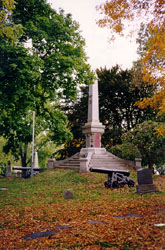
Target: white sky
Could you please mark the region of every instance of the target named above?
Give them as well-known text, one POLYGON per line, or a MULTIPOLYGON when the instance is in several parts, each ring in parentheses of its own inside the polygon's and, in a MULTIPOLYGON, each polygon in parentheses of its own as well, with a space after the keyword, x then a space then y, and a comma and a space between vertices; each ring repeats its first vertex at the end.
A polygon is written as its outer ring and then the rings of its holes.
POLYGON ((109 69, 117 64, 118 64, 123 68, 121 69, 131 68, 132 64, 137 58, 136 49, 137 51, 137 46, 135 42, 129 42, 129 39, 119 38, 114 42, 110 44, 108 41, 108 35, 109 37, 108 29, 104 28, 99 28, 95 21, 99 19, 99 12, 95 10, 96 5, 106 1, 104 0, 46 0, 51 4, 52 8, 57 9, 62 8, 67 13, 71 13, 73 17, 73 20, 77 21, 80 25, 80 30, 82 31, 82 35, 86 42, 86 53, 89 58, 88 62, 93 70, 100 67, 109 69))

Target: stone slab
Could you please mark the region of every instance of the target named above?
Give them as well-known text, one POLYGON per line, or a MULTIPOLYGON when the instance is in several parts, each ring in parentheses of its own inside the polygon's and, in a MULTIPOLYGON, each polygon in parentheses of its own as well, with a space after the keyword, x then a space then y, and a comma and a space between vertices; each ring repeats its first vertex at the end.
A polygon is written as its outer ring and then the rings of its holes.
POLYGON ((159 192, 159 191, 154 184, 145 184, 141 185, 137 185, 136 187, 136 191, 138 194, 142 194, 155 192, 159 192))
POLYGON ((158 212, 165 212, 165 209, 156 209, 153 211, 158 212))
POLYGON ((7 191, 9 189, 7 188, 3 187, 5 188, 0 188, 1 191, 7 191))
POLYGON ((157 223, 159 224, 154 224, 154 226, 161 227, 165 227, 165 223, 157 223))
POLYGON ((23 238, 28 241, 31 240, 45 237, 49 237, 54 235, 58 233, 59 232, 61 231, 59 230, 67 229, 72 230, 72 228, 68 225, 57 225, 56 228, 58 230, 48 230, 43 232, 39 231, 33 233, 25 236, 23 238))
POLYGON ((109 223, 97 220, 93 221, 88 221, 89 224, 96 225, 98 223, 104 224, 105 225, 109 224, 109 223))
POLYGON ((40 231, 27 235, 23 237, 24 239, 28 241, 29 240, 37 239, 40 238, 52 236, 59 232, 59 230, 53 231, 55 230, 51 231, 41 232, 40 231))
POLYGON ((142 217, 144 216, 134 213, 127 213, 129 214, 125 214, 120 216, 114 216, 115 218, 119 218, 132 217, 142 217))

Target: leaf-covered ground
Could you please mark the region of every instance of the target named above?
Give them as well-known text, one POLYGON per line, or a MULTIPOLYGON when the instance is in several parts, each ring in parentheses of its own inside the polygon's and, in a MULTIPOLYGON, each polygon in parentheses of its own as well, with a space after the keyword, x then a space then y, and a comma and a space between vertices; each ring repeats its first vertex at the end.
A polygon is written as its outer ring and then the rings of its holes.
MULTIPOLYGON (((8 179, 0 178, 0 250, 11 249, 81 249, 85 250, 90 249, 121 249, 125 250, 142 249, 165 249, 164 235, 165 237, 165 226, 159 227, 154 224, 165 223, 165 176, 154 176, 154 183, 161 192, 143 195, 135 194, 136 188, 130 188, 126 187, 118 189, 107 189, 103 186, 107 175, 94 173, 81 174, 77 172, 69 170, 51 170, 30 179, 12 178, 8 179), (74 193, 74 199, 70 200, 64 200, 64 190, 72 189, 74 193)), ((133 170, 130 175, 136 180, 136 174, 133 170)))

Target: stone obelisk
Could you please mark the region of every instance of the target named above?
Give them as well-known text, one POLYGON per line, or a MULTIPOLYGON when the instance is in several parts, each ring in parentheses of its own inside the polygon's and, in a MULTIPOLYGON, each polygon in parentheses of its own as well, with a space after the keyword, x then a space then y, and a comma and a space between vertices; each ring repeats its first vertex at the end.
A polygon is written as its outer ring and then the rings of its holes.
POLYGON ((103 124, 99 122, 99 110, 98 91, 98 83, 96 80, 94 84, 89 85, 89 89, 88 106, 88 120, 86 124, 82 127, 82 131, 83 133, 86 137, 86 148, 93 147, 100 148, 101 146, 101 136, 104 132, 104 130, 105 126, 101 125, 103 124))
POLYGON ((80 152, 80 172, 84 172, 88 171, 88 165, 90 161, 90 158, 93 153, 97 154, 101 154, 106 151, 104 148, 101 148, 101 136, 104 132, 105 127, 99 120, 99 109, 98 90, 98 84, 97 79, 94 84, 89 85, 88 107, 88 119, 86 124, 82 127, 82 131, 86 138, 86 148, 82 148, 80 152))

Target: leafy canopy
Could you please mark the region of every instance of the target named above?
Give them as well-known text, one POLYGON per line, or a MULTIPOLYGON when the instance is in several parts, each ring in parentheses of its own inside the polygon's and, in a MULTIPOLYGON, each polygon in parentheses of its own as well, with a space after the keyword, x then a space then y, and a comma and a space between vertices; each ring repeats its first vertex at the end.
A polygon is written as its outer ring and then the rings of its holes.
MULTIPOLYGON (((10 16, 13 25, 21 25, 23 29, 21 37, 12 43, 4 36, 0 33, 0 135, 4 136, 7 140, 5 150, 7 152, 11 151, 13 155, 17 158, 21 157, 23 166, 26 166, 28 162, 27 158, 27 154, 32 137, 32 111, 35 111, 36 118, 35 129, 36 136, 45 131, 46 141, 52 140, 57 145, 71 138, 67 123, 67 118, 60 109, 60 102, 76 98, 78 86, 81 84, 87 84, 91 83, 93 79, 93 75, 87 62, 87 58, 84 49, 85 43, 80 33, 78 24, 72 20, 72 16, 61 11, 58 13, 49 6, 45 0, 33 1, 17 0, 10 16), (24 48, 27 41, 31 48, 24 48)), ((6 28, 9 23, 5 23, 6 28)))
POLYGON ((162 137, 158 137, 155 132, 158 127, 162 125, 160 122, 150 121, 145 121, 144 123, 138 124, 134 128, 130 130, 126 133, 122 135, 122 143, 121 145, 117 145, 112 148, 112 151, 117 154, 117 155, 126 159, 130 159, 132 160, 136 157, 137 157, 141 156, 143 165, 148 165, 152 170, 153 164, 163 164, 164 162, 164 151, 165 139, 162 137))

